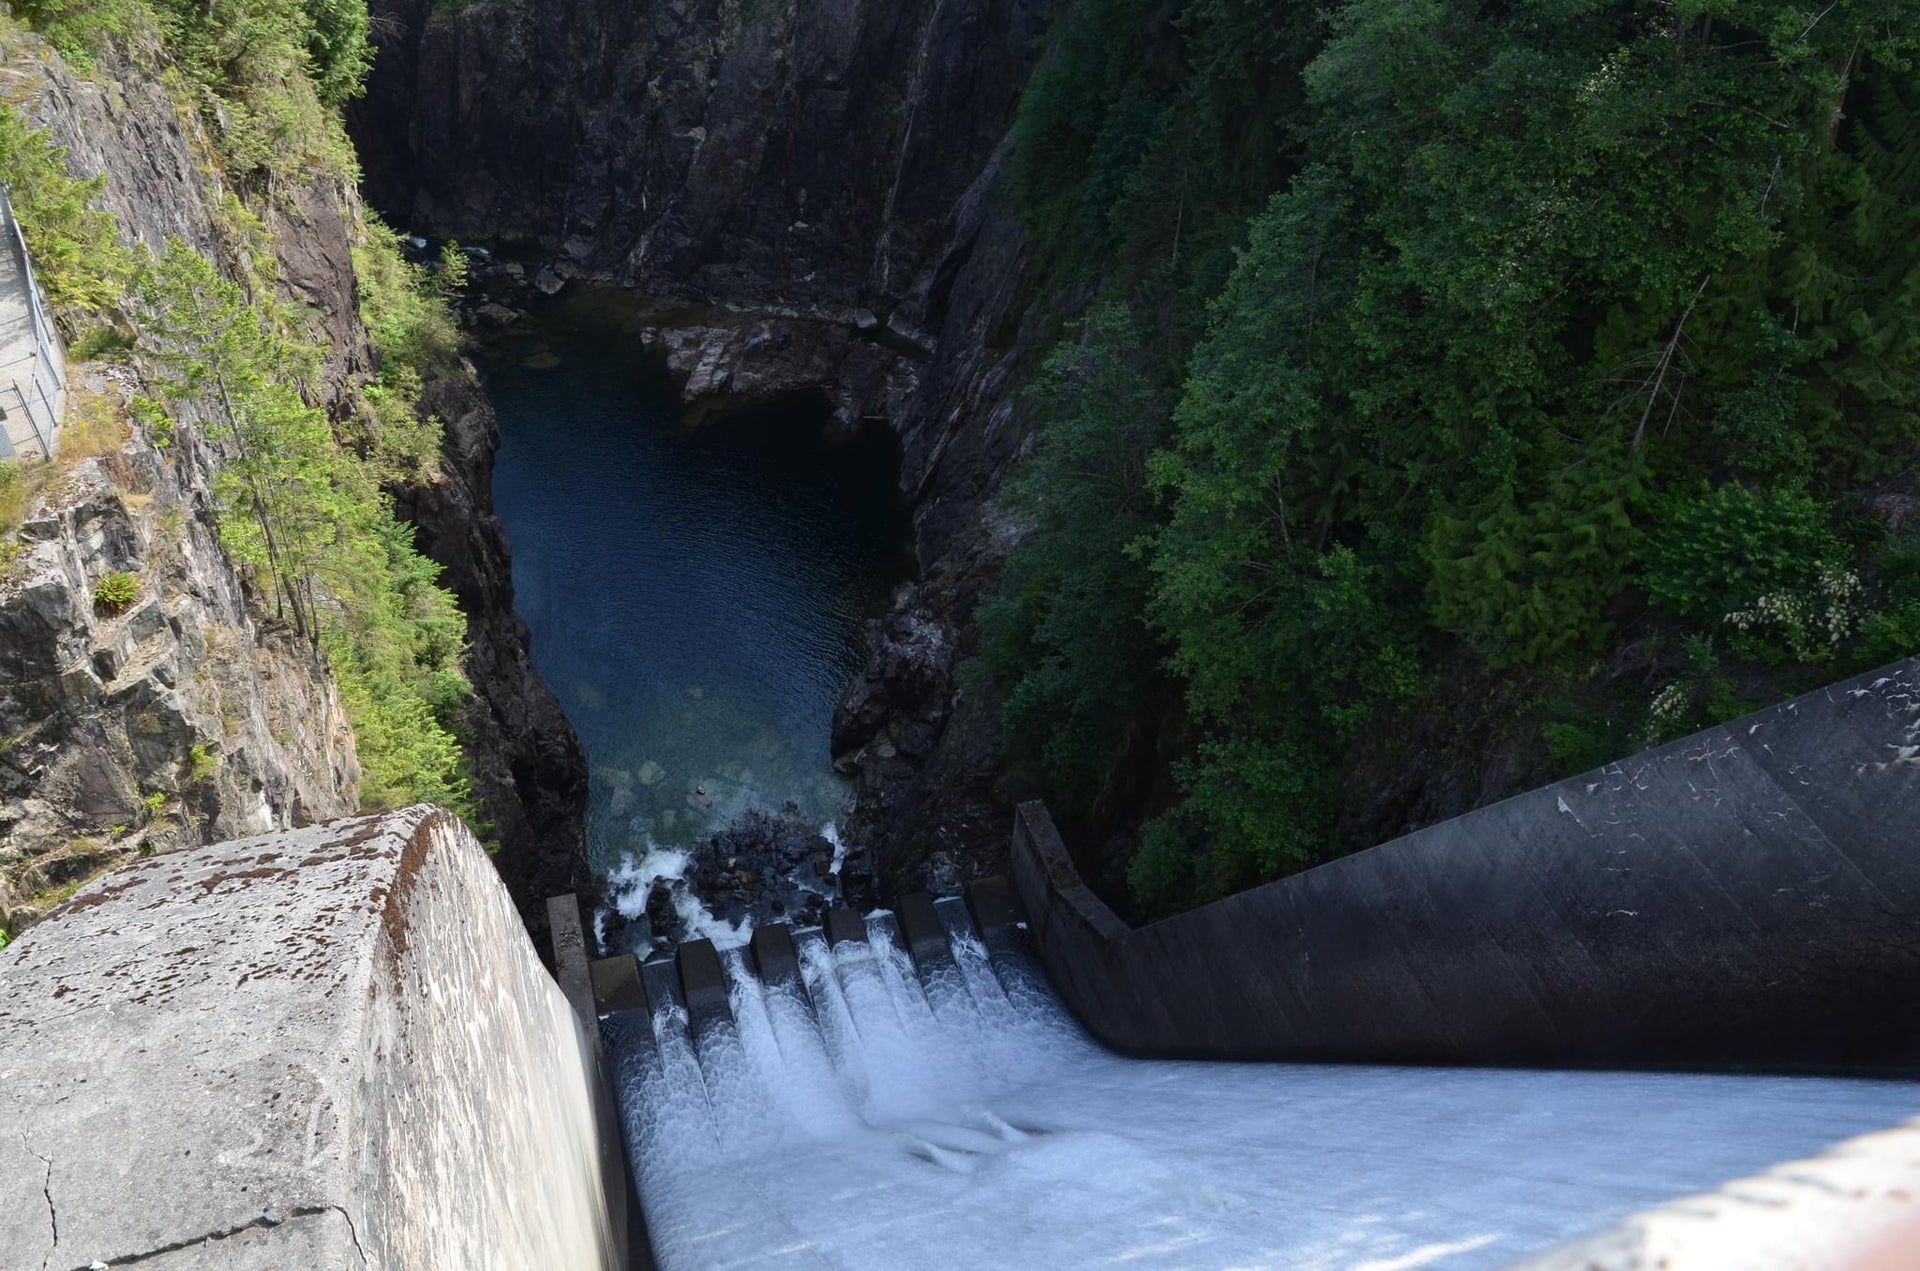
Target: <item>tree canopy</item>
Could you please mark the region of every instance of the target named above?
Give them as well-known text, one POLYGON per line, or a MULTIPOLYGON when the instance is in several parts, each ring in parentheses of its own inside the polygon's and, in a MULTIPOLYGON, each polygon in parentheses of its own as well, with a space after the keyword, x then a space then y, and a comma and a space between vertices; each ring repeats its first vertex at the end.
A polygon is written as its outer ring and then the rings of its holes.
MULTIPOLYGON (((1135 904, 1156 913, 1365 845, 1342 836, 1359 799, 1352 756, 1407 719, 1434 735, 1465 686, 1512 701, 1515 727, 1538 736, 1536 780, 1919 646, 1907 505, 1920 426, 1920 122, 1914 64, 1920 6, 1898 0, 1804 8, 1773 0, 1697 3, 1351 0, 1319 26, 1304 7, 1082 0, 1062 16, 1022 117, 1026 206, 1043 242, 1087 238, 1087 219, 1104 210, 1108 232, 1070 264, 1099 278, 1102 297, 1166 334, 1118 349, 1165 404, 1109 407, 1091 430, 1084 401, 1040 398, 1040 461, 1018 486, 1031 505, 1070 499, 1071 516, 1042 512, 1010 570, 1006 606, 1039 562, 1092 554, 1102 593, 1085 601, 1123 641, 1065 637, 1055 617, 989 627, 988 661, 1006 692, 1008 728, 1043 756, 1100 709, 1133 710, 1126 696, 1078 706, 1037 727, 1021 714, 1038 684, 1068 681, 1143 637, 1115 614, 1138 615, 1185 710, 1171 760, 1179 795, 1158 808, 1133 870, 1135 904), (1153 208, 1187 196, 1213 211, 1192 232, 1236 247, 1225 276, 1160 258, 1181 298, 1170 306, 1130 254, 1153 208), (1078 507, 1100 488, 1067 490, 1079 459, 1117 447, 1138 455, 1141 486, 1108 498, 1124 510, 1142 487, 1156 497, 1147 516, 1078 507), (1206 176, 1161 166, 1152 139, 1168 128, 1205 138, 1206 176), (1071 76, 1084 110, 1065 111, 1058 85, 1071 76), (1273 83, 1297 65, 1297 96, 1273 83)), ((1097 357, 1112 320, 1065 336, 1074 357, 1097 357)), ((1040 768, 1070 810, 1080 789, 1040 768)))

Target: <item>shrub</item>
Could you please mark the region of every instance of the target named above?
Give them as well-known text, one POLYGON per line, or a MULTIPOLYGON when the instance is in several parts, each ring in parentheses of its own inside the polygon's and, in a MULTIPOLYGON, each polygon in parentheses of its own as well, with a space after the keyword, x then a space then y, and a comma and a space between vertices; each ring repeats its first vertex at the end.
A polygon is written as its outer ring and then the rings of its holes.
POLYGON ((1153 507, 1140 477, 1148 454, 1164 433, 1165 411, 1130 351, 1139 341, 1132 319, 1119 307, 1102 306, 1047 358, 1031 394, 1039 419, 1033 460, 1009 483, 1004 502, 1033 521, 1033 531, 1008 568, 998 595, 981 605, 982 669, 1004 689, 1001 722, 1013 754, 1042 777, 1056 808, 1074 816, 1090 807, 1114 762, 1128 745, 1128 719, 1136 716, 1158 687, 1160 649, 1141 617, 1149 583, 1129 551, 1155 524, 1153 507))
POLYGON ((108 37, 124 34, 131 28, 136 14, 136 0, 14 0, 13 11, 40 32, 69 63, 84 71, 90 69, 108 37))
POLYGON ((68 348, 70 361, 77 363, 97 361, 125 361, 135 343, 133 335, 110 325, 99 325, 86 329, 68 348))
POLYGON ((1152 821, 1144 828, 1139 846, 1128 863, 1127 874, 1128 889, 1138 917, 1151 920, 1175 914, 1194 905, 1196 891, 1194 850, 1190 845, 1187 827, 1180 826, 1172 815, 1152 821))
POLYGON ((139 581, 133 573, 126 571, 112 571, 103 576, 95 586, 93 597, 96 607, 111 613, 123 611, 137 598, 139 591, 139 581))
POLYGON ((173 444, 175 428, 174 421, 161 403, 142 395, 135 395, 129 403, 129 412, 134 419, 145 426, 155 447, 164 450, 173 444))
POLYGON ((67 170, 65 149, 54 144, 48 132, 36 129, 11 105, 0 104, 0 180, 7 185, 13 206, 35 261, 37 274, 53 306, 66 314, 107 312, 118 305, 131 270, 131 257, 119 240, 115 216, 92 206, 104 188, 104 177, 76 181, 67 170))
POLYGON ((322 101, 333 106, 362 94, 373 54, 369 41, 370 19, 366 0, 306 0, 303 7, 308 23, 308 45, 311 72, 322 101))
POLYGON ((364 390, 372 431, 364 448, 371 453, 389 481, 430 480, 438 470, 441 435, 440 420, 419 412, 424 370, 457 360, 461 337, 446 298, 465 283, 466 258, 453 243, 443 250, 439 279, 404 258, 399 234, 369 213, 364 241, 353 251, 361 311, 378 363, 378 378, 364 390))
POLYGON ((1861 616, 1859 600, 1863 589, 1859 577, 1851 570, 1822 563, 1809 584, 1761 595, 1749 608, 1725 615, 1724 621, 1734 630, 1734 648, 1773 661, 1783 660, 1781 648, 1801 662, 1817 663, 1829 660, 1858 628, 1861 616))
POLYGON ((354 267, 358 279, 360 307, 373 347, 383 366, 393 363, 419 368, 457 356, 461 335, 441 292, 427 270, 406 260, 400 234, 369 213, 365 219, 366 239, 354 250, 354 267))
POLYGON ((261 175, 289 175, 312 160, 340 173, 351 169, 352 161, 335 105, 356 92, 365 66, 364 11, 357 20, 338 6, 317 16, 295 0, 154 0, 166 43, 215 139, 228 177, 242 182, 261 175))
POLYGON ((1649 598, 1681 617, 1716 625, 1755 606, 1765 598, 1812 588, 1841 551, 1839 543, 1827 527, 1824 508, 1799 489, 1753 489, 1735 482, 1668 499, 1648 552, 1645 584, 1649 598))
POLYGON ((20 526, 31 503, 32 483, 18 460, 0 460, 0 534, 9 533, 20 526))
POLYGON ((0 585, 5 585, 15 581, 16 575, 20 570, 20 563, 27 550, 27 544, 17 541, 0 541, 0 585))
POLYGON ((187 776, 188 783, 200 783, 211 779, 217 772, 220 766, 220 759, 210 753, 203 743, 193 743, 189 748, 187 776))
POLYGON ((448 299, 454 299, 467 288, 471 279, 470 262, 457 240, 449 240, 442 246, 439 256, 440 267, 436 281, 439 292, 448 299))

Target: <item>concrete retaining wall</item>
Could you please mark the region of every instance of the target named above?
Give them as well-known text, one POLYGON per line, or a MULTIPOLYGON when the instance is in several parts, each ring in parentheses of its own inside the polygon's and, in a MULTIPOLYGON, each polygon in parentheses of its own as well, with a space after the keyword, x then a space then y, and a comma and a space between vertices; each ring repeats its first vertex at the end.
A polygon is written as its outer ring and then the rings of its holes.
POLYGON ((592 1091, 597 1081, 592 1041, 541 964, 489 859, 456 817, 425 806, 139 861, 96 881, 0 955, 0 1266, 57 1269, 130 1263, 159 1268, 615 1268, 625 1255, 606 1210, 592 1091))
POLYGON ((1068 1004, 1100 1039, 1126 1053, 1221 1058, 1555 1065, 1719 1066, 1912 1072, 1920 1065, 1920 671, 1914 659, 1139 930, 1130 929, 1084 886, 1041 805, 1023 805, 1016 824, 1013 870, 1041 959, 1068 1004))

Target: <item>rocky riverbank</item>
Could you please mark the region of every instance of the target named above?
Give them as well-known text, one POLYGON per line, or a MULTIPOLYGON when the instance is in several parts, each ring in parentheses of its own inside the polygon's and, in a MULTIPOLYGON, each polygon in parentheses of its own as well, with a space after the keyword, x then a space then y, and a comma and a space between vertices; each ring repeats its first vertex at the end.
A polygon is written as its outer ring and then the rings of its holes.
POLYGON ((600 939, 608 951, 631 951, 643 957, 666 951, 684 940, 706 937, 726 946, 743 942, 754 926, 782 921, 797 926, 822 926, 828 908, 843 904, 864 911, 882 903, 871 852, 849 846, 831 825, 822 830, 810 824, 792 804, 779 811, 750 810, 726 829, 703 838, 686 851, 657 851, 609 878, 600 939))

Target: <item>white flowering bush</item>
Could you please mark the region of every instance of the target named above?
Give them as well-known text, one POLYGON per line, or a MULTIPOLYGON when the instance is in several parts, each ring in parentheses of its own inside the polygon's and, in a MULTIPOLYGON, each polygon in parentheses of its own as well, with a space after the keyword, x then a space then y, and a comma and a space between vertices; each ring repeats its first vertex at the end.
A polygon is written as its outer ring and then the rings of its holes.
POLYGON ((1654 746, 1684 731, 1690 716, 1693 694, 1691 683, 1684 681, 1675 681, 1667 685, 1657 693, 1649 705, 1640 741, 1642 746, 1654 746))
POLYGON ((1751 650, 1765 655, 1768 644, 1783 645, 1797 659, 1808 662, 1826 662, 1858 628, 1861 620, 1862 581, 1854 571, 1832 564, 1821 564, 1808 587, 1769 592, 1748 607, 1726 614, 1723 620, 1751 650))

